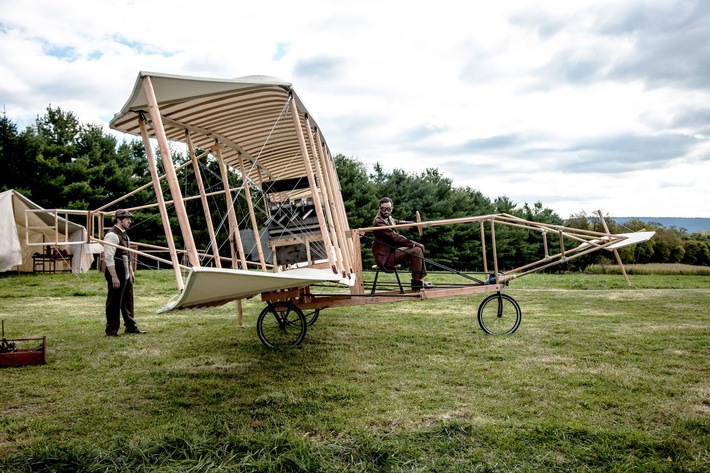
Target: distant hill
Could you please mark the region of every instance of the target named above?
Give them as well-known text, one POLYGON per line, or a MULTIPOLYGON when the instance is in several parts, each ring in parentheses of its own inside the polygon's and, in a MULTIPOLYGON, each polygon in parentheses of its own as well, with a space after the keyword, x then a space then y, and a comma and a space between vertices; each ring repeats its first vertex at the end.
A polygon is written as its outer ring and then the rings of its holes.
POLYGON ((652 222, 660 224, 664 227, 667 228, 675 227, 677 229, 685 228, 690 233, 710 232, 710 218, 686 218, 664 217, 617 217, 612 219, 619 224, 623 224, 631 220, 636 219, 645 222, 652 222))

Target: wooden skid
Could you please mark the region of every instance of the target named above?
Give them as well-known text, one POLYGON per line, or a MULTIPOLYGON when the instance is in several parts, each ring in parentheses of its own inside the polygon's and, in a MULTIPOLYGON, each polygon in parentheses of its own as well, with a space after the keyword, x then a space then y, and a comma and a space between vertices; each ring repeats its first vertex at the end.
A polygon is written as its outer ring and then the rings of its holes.
POLYGON ((434 287, 417 291, 407 290, 403 295, 398 291, 387 291, 379 292, 373 295, 367 294, 316 294, 310 293, 309 288, 264 293, 260 294, 263 301, 270 302, 288 300, 301 309, 319 309, 365 305, 397 302, 460 296, 492 292, 497 292, 501 290, 501 284, 492 284, 490 285, 468 285, 452 287, 434 287))

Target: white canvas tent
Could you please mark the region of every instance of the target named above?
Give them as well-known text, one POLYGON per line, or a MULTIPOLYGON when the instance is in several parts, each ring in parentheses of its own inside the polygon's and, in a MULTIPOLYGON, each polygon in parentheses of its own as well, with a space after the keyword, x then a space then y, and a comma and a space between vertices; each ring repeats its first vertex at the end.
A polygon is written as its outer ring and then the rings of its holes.
POLYGON ((13 189, 0 193, 0 272, 10 271, 29 272, 34 271, 33 254, 43 254, 47 245, 60 252, 65 251, 68 255, 65 260, 58 256, 57 267, 69 267, 73 273, 87 272, 93 261, 93 253, 101 251, 100 245, 86 243, 87 235, 85 227, 58 216, 54 210, 45 210, 13 189))

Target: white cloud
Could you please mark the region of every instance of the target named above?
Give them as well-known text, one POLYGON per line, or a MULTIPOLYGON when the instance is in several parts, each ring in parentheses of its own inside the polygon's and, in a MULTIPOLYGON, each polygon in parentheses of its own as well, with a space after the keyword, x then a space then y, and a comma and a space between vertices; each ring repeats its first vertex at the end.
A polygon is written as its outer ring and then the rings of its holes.
POLYGON ((258 73, 292 81, 326 136, 333 152, 416 173, 436 166, 457 185, 475 188, 492 198, 505 194, 519 203, 539 201, 563 215, 599 208, 613 215, 709 217, 708 192, 701 176, 709 175, 710 32, 707 28, 710 6, 698 0, 619 1, 541 1, 532 6, 524 0, 469 5, 449 0, 424 5, 402 0, 345 2, 305 0, 296 4, 280 0, 265 3, 236 1, 77 1, 3 0, 3 15, 0 21, 0 98, 8 116, 24 127, 51 104, 73 112, 84 122, 105 123, 123 106, 139 70, 213 77, 236 77, 258 73))

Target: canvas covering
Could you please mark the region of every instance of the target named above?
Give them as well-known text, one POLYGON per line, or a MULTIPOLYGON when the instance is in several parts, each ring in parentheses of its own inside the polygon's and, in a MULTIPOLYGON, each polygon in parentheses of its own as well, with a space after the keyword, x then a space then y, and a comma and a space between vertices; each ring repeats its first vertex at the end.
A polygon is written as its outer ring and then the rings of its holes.
MULTIPOLYGON (((250 76, 234 79, 219 79, 192 77, 149 72, 140 72, 128 101, 110 123, 110 128, 137 136, 141 135, 139 118, 142 114, 149 121, 148 102, 142 80, 148 76, 154 91, 166 136, 169 141, 185 143, 188 130, 195 146, 204 150, 211 150, 217 140, 222 146, 222 154, 226 164, 239 171, 239 156, 245 160, 249 180, 257 185, 267 182, 280 181, 307 176, 299 143, 298 134, 289 104, 289 98, 292 97, 298 112, 299 125, 309 147, 314 128, 318 134, 314 141, 318 147, 318 139, 328 159, 330 158, 324 136, 289 82, 266 76, 250 76)), ((156 137, 153 126, 147 126, 150 138, 156 137)))
POLYGON ((334 274, 329 270, 310 268, 299 268, 277 273, 270 273, 234 269, 203 267, 192 267, 188 276, 184 291, 174 300, 161 309, 158 313, 187 309, 216 306, 235 300, 249 298, 265 292, 286 288, 300 288, 312 284, 326 281, 335 282, 343 282, 339 276, 334 274))

